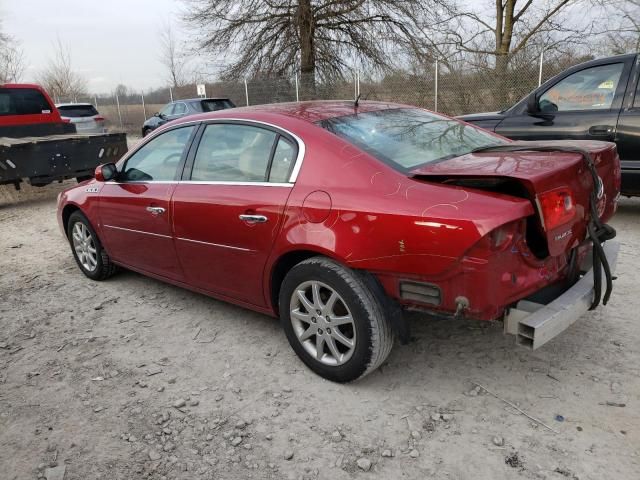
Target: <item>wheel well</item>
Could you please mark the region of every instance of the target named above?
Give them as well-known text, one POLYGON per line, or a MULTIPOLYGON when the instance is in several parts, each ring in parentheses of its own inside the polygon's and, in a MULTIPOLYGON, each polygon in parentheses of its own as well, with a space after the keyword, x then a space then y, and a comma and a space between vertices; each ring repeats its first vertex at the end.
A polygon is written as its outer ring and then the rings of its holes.
POLYGON ((80 210, 80 208, 74 205, 66 205, 63 210, 62 215, 62 219, 65 235, 67 235, 68 226, 68 222, 70 217, 73 212, 80 210))
POLYGON ((283 281, 288 272, 297 264, 309 258, 323 255, 317 252, 306 250, 288 252, 281 257, 280 257, 273 268, 271 276, 271 300, 274 310, 278 315, 279 311, 279 299, 280 289, 283 281))

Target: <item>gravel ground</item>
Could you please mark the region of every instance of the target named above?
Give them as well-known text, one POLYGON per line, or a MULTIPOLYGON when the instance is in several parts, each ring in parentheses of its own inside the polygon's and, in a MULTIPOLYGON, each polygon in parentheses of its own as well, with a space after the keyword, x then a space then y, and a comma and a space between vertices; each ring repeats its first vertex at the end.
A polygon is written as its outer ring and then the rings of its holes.
POLYGON ((408 346, 396 345, 385 365, 364 380, 350 385, 334 385, 309 372, 295 357, 275 320, 126 271, 101 284, 86 279, 76 266, 55 221, 55 197, 65 185, 54 185, 41 189, 26 187, 20 194, 0 186, 0 478, 10 480, 44 477, 49 480, 100 479, 274 479, 429 478, 490 480, 503 478, 640 479, 640 330, 637 313, 640 307, 635 278, 640 262, 636 243, 640 235, 640 201, 623 199, 614 223, 622 243, 616 286, 610 305, 589 314, 558 338, 535 353, 516 347, 513 338, 503 336, 501 324, 435 320, 414 316, 414 341, 408 346), (556 431, 552 431, 522 415, 496 397, 507 400, 556 431))

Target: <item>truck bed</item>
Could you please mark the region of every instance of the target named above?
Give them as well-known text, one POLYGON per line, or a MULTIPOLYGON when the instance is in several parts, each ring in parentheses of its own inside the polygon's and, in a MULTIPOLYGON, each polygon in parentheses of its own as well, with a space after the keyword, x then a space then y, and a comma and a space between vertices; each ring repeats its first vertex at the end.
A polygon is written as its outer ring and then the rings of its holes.
POLYGON ((0 137, 0 184, 15 184, 17 188, 20 182, 26 179, 33 185, 45 185, 55 180, 62 180, 67 178, 92 176, 96 166, 103 163, 116 162, 127 150, 126 134, 121 133, 110 134, 60 134, 37 137, 24 137, 20 138, 0 137))

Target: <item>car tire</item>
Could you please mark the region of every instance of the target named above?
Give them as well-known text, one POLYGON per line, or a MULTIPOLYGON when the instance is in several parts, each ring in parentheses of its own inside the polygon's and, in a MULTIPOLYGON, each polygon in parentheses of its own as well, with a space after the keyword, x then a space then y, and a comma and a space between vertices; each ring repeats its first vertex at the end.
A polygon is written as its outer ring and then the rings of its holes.
POLYGON ((290 345, 303 362, 318 375, 335 382, 344 383, 364 377, 380 366, 391 352, 394 336, 382 300, 376 297, 363 274, 345 267, 325 257, 313 257, 294 266, 286 275, 281 286, 279 300, 280 319, 290 345))
POLYGON ((70 215, 67 228, 67 235, 74 258, 80 269, 88 278, 99 281, 104 280, 110 277, 117 271, 117 267, 110 259, 107 253, 104 249, 95 231, 88 220, 83 213, 79 211, 75 211, 70 215))
POLYGON ((145 137, 151 133, 152 131, 152 129, 151 128, 147 128, 143 130, 143 137, 145 137))

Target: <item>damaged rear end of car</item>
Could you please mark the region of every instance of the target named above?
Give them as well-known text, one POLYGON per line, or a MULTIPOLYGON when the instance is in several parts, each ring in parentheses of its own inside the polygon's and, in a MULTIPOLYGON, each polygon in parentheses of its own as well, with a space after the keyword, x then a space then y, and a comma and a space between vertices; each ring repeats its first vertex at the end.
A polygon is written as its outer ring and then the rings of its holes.
POLYGON ((479 129, 423 110, 407 108, 360 114, 327 122, 324 126, 406 176, 410 183, 404 197, 421 205, 420 214, 412 219, 411 236, 415 251, 404 250, 393 266, 401 272, 386 273, 383 265, 368 263, 390 296, 406 309, 417 309, 448 317, 461 317, 478 320, 505 320, 505 332, 517 334, 520 345, 537 348, 560 333, 587 311, 607 302, 611 294, 616 255, 615 230, 605 223, 615 214, 620 188, 620 163, 615 144, 603 142, 513 142, 479 129), (407 265, 399 265, 405 257, 407 265))

